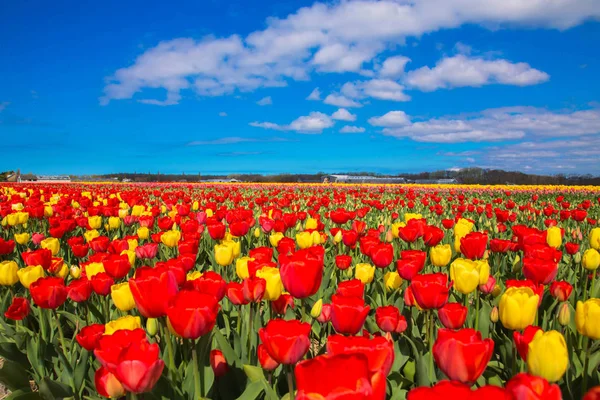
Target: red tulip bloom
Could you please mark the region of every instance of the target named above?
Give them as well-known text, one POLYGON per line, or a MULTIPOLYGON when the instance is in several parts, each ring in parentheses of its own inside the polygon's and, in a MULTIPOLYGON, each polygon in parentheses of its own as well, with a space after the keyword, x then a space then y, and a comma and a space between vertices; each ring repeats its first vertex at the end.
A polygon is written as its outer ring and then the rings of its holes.
POLYGON ((454 227, 455 221, 451 219, 443 219, 442 221, 442 225, 443 225, 445 229, 450 229, 454 227))
POLYGON ((510 399, 520 400, 524 399, 529 400, 562 400, 562 394, 559 386, 555 384, 551 384, 543 378, 531 375, 527 373, 519 373, 509 380, 506 385, 505 390, 510 399))
POLYGON ((294 308, 294 299, 290 294, 286 293, 282 293, 280 297, 276 301, 271 301, 271 305, 275 313, 281 315, 285 315, 288 307, 294 308))
POLYGON ((466 320, 468 312, 468 308, 458 303, 447 303, 438 310, 438 316, 441 322, 445 328, 450 329, 460 329, 464 324, 466 320))
POLYGON ((244 280, 242 286, 242 291, 244 298, 247 302, 253 302, 257 303, 261 301, 263 297, 264 293, 266 289, 266 281, 267 280, 253 276, 244 280))
POLYGON ((552 281, 550 288, 550 293, 553 297, 562 302, 568 300, 573 290, 573 286, 569 282, 565 281, 552 281))
POLYGON ((262 368, 268 371, 271 371, 277 368, 280 364, 270 356, 264 344, 259 344, 257 351, 257 356, 262 368))
POLYGON ((158 248, 159 248, 157 243, 149 243, 136 247, 135 251, 136 255, 137 258, 142 259, 151 259, 156 257, 158 252, 158 248))
POLYGON ((93 351, 97 347, 100 340, 105 332, 105 324, 93 324, 83 327, 81 330, 76 336, 77 341, 85 350, 89 351, 93 351))
POLYGON ((227 285, 226 296, 232 304, 237 305, 243 305, 248 304, 248 301, 245 299, 243 291, 243 284, 236 282, 229 282, 227 285))
POLYGON ((398 236, 404 241, 408 243, 412 243, 416 241, 422 235, 418 228, 414 226, 412 226, 406 225, 408 226, 400 227, 398 230, 398 236))
POLYGON ((76 302, 80 302, 87 301, 91 295, 92 289, 91 282, 86 277, 77 279, 70 282, 68 286, 68 296, 72 301, 76 302))
POLYGON ((30 312, 30 306, 28 301, 26 298, 18 297, 14 297, 11 304, 8 308, 4 315, 6 318, 17 321, 23 320, 30 312))
POLYGON ((411 282, 410 288, 415 300, 422 309, 440 309, 448 300, 450 285, 448 285, 448 275, 441 273, 435 273, 433 274, 423 274, 415 276, 411 282))
POLYGON ((324 265, 323 261, 324 249, 320 246, 316 246, 311 248, 300 250, 290 256, 282 255, 279 257, 281 279, 285 289, 294 297, 298 299, 302 299, 313 295, 319 290, 323 275, 324 265))
POLYGON ((520 332, 516 331, 513 332, 513 339, 518 352, 521 358, 526 361, 530 343, 533 339, 536 333, 542 330, 539 326, 531 326, 526 327, 522 334, 520 332))
POLYGON ((333 295, 331 299, 332 312, 331 315, 331 322, 336 332, 344 334, 354 335, 358 333, 363 326, 370 309, 370 306, 366 305, 362 298, 333 295))
POLYGON ((585 395, 582 400, 600 400, 600 386, 596 386, 588 391, 585 395))
POLYGON ((384 332, 392 332, 401 333, 405 331, 407 327, 407 322, 404 316, 400 314, 400 312, 397 307, 391 305, 389 306, 382 306, 377 308, 375 317, 378 327, 384 332))
POLYGON ((319 323, 324 324, 330 321, 331 319, 331 313, 332 307, 331 309, 331 304, 323 304, 322 307, 320 315, 316 318, 319 323))
POLYGON ((349 255, 337 255, 335 259, 336 266, 341 270, 345 270, 349 268, 352 264, 352 257, 349 255))
POLYGON ((378 268, 384 268, 388 266, 392 263, 394 256, 394 249, 391 243, 380 243, 373 248, 370 254, 371 259, 374 265, 378 268))
POLYGON ((269 355, 276 361, 281 364, 290 365, 296 364, 307 352, 310 346, 309 334, 311 329, 310 324, 301 322, 297 320, 274 319, 269 321, 265 327, 259 330, 259 336, 269 355))
POLYGON ((49 309, 55 309, 61 306, 66 300, 68 293, 67 287, 65 286, 62 278, 56 277, 43 277, 32 283, 29 289, 33 300, 35 304, 42 308, 49 309))
POLYGON ((104 367, 100 367, 95 374, 95 386, 97 391, 101 396, 113 398, 119 398, 125 395, 126 392, 122 385, 115 376, 104 367))
POLYGON ((178 290, 177 282, 173 272, 164 269, 145 267, 137 268, 136 276, 128 281, 136 306, 142 315, 147 318, 158 318, 166 315, 169 302, 175 295, 178 290))
POLYGON ((453 380, 472 385, 484 371, 493 354, 494 345, 494 341, 490 338, 481 340, 481 332, 469 328, 456 331, 445 329, 440 329, 433 347, 433 355, 436 363, 446 376, 453 380))
POLYGON ((230 232, 232 236, 238 237, 245 236, 248 232, 250 228, 248 222, 244 221, 237 221, 230 224, 229 227, 230 232))
POLYGON ((454 381, 443 380, 431 387, 418 387, 408 392, 407 400, 443 400, 450 399, 473 400, 508 400, 503 389, 496 386, 486 385, 474 391, 471 390, 470 386, 454 381))
POLYGON ((509 240, 505 240, 495 238, 490 240, 490 248, 491 252, 498 253, 506 253, 512 249, 513 244, 514 243, 509 240))
POLYGON ((423 239, 426 246, 432 247, 438 245, 443 239, 446 233, 441 229, 435 226, 427 226, 424 232, 423 239))
POLYGON ((93 239, 89 242, 89 244, 92 250, 97 253, 104 252, 106 252, 110 244, 110 240, 108 237, 104 236, 100 236, 93 239))
POLYGON ((26 252, 22 253, 21 256, 27 266, 32 266, 41 265, 44 270, 49 270, 51 266, 52 262, 52 254, 51 250, 47 249, 38 249, 38 250, 26 252))
POLYGON ((529 257, 525 257, 523 260, 523 273, 525 277, 536 283, 545 285, 554 280, 558 272, 558 264, 553 261, 529 257))
POLYGON ((117 280, 126 277, 131 267, 128 256, 125 254, 121 255, 112 255, 106 258, 103 262, 104 268, 107 274, 113 278, 117 280))
POLYGON ((250 258, 254 258, 255 261, 262 262, 271 262, 273 259, 273 249, 269 247, 256 247, 258 248, 254 248, 249 251, 249 256, 250 258))
POLYGON ((73 244, 72 246, 71 244, 71 249, 75 257, 79 258, 83 258, 87 256, 88 253, 90 248, 88 244, 73 244))
POLYGON ((364 284, 358 279, 351 279, 351 280, 339 282, 336 294, 341 296, 350 297, 354 297, 363 298, 364 294, 364 284))
POLYGON ((391 369, 394 359, 394 347, 393 342, 382 336, 375 337, 371 339, 363 336, 346 336, 333 334, 327 338, 327 353, 331 355, 341 354, 358 353, 363 354, 367 356, 370 374, 380 373, 381 377, 384 382, 391 369))
POLYGON ((214 296, 192 290, 182 290, 175 295, 167 311, 167 315, 173 329, 179 336, 188 339, 196 339, 210 332, 214 327, 219 310, 218 301, 214 296))
POLYGON ((226 230, 226 226, 219 222, 215 222, 217 223, 207 224, 207 229, 210 236, 213 240, 221 240, 224 238, 226 230))
POLYGON ((149 392, 154 386, 160 377, 164 368, 164 363, 159 357, 161 352, 157 343, 150 344, 147 339, 145 331, 141 329, 131 330, 119 330, 112 334, 103 336, 94 352, 100 362, 108 371, 114 375, 126 390, 135 393, 149 392))
POLYGON ((496 279, 491 275, 490 274, 486 283, 478 287, 481 292, 485 294, 488 294, 492 293, 496 285, 496 279))
POLYGON ((7 241, 2 238, 0 238, 0 255, 5 255, 10 254, 14 251, 15 247, 15 243, 14 240, 9 240, 7 241))
POLYGON ((580 245, 576 243, 571 242, 567 242, 565 245, 565 249, 566 251, 569 255, 573 255, 577 253, 579 251, 580 245))
POLYGON ((221 275, 213 271, 207 271, 198 278, 191 281, 187 281, 184 285, 184 289, 192 289, 202 293, 209 294, 215 297, 218 301, 222 300, 226 293, 227 287, 227 283, 223 279, 221 275))
POLYGON ((111 286, 114 285, 114 281, 106 272, 102 272, 93 276, 90 281, 92 289, 95 293, 101 296, 107 296, 111 291, 111 286))
POLYGON ((297 389, 296 400, 325 399, 374 399, 367 357, 362 354, 351 353, 353 354, 323 355, 299 363, 295 369, 295 375, 297 382, 297 389))
POLYGON ((483 257, 486 249, 488 238, 487 234, 479 232, 472 232, 460 239, 460 250, 463 255, 467 258, 473 260, 484 258, 483 257))
POLYGON ((217 378, 224 375, 229 371, 229 367, 225 358, 222 351, 217 349, 214 349, 210 351, 209 361, 214 374, 217 378))

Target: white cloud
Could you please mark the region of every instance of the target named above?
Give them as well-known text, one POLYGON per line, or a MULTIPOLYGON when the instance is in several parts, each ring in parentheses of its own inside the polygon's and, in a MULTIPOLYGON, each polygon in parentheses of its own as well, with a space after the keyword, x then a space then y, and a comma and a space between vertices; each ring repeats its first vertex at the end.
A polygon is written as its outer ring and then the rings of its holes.
POLYGON ((467 116, 433 118, 428 120, 416 121, 398 126, 393 125, 394 118, 385 118, 389 113, 381 117, 373 117, 369 121, 372 125, 383 126, 383 134, 398 137, 408 137, 416 141, 445 143, 499 141, 521 139, 527 135, 540 138, 591 135, 600 133, 600 109, 596 108, 576 111, 552 111, 530 107, 510 107, 485 110, 478 114, 467 116))
POLYGON ((369 123, 374 126, 389 127, 393 127, 404 126, 410 123, 410 119, 408 115, 403 111, 391 111, 379 117, 373 117, 368 120, 369 123))
POLYGON ((361 107, 363 105, 345 96, 337 94, 329 94, 324 101, 325 104, 333 105, 339 107, 361 107))
POLYGON ((0 112, 2 112, 9 104, 10 106, 10 102, 4 101, 5 102, 0 102, 0 112))
POLYGON ((457 42, 454 47, 454 49, 457 53, 461 54, 470 55, 472 51, 473 50, 471 46, 461 42, 457 42))
POLYGON ((266 96, 255 103, 261 106, 270 105, 272 104, 272 100, 271 96, 266 96))
MULTIPOLYGON (((265 29, 253 32, 244 37, 237 35, 219 38, 208 36, 200 40, 181 38, 160 42, 137 57, 132 64, 119 69, 107 78, 101 103, 143 95, 145 89, 163 89, 166 93, 166 100, 144 99, 147 104, 168 105, 180 102, 182 91, 191 90, 202 96, 215 96, 252 91, 258 88, 286 86, 288 80, 307 80, 315 70, 335 72, 364 72, 366 65, 382 52, 404 42, 407 37, 418 37, 431 32, 459 27, 464 24, 472 24, 494 29, 518 26, 566 29, 590 19, 600 17, 600 8, 594 0, 531 0, 527 1, 483 0, 372 1, 359 0, 327 3, 317 3, 300 9, 284 18, 268 18, 265 29)), ((524 71, 508 81, 522 85, 534 78, 524 71)))
POLYGON ((364 127, 350 126, 344 126, 341 130, 340 128, 340 133, 361 133, 365 132, 365 128, 364 127))
POLYGON ((383 77, 389 77, 393 78, 401 75, 405 72, 404 70, 407 63, 411 61, 408 57, 400 56, 394 56, 386 59, 381 66, 378 72, 379 75, 383 77))
POLYGON ((349 121, 355 121, 356 119, 356 115, 351 113, 347 110, 345 108, 341 108, 334 112, 330 117, 336 120, 349 121))
POLYGON ((392 80, 386 79, 370 79, 372 80, 364 81, 348 82, 343 85, 341 89, 342 94, 348 97, 358 99, 363 99, 369 97, 381 100, 400 101, 409 101, 411 97, 404 93, 404 86, 392 80))
POLYGON ((549 75, 531 67, 526 63, 512 63, 504 59, 492 60, 487 60, 480 58, 473 58, 460 54, 455 56, 443 58, 432 68, 425 66, 407 73, 405 83, 414 88, 424 91, 432 91, 442 88, 449 88, 471 86, 478 87, 484 85, 497 83, 502 84, 522 86, 532 85, 544 82, 549 79, 549 75))
POLYGON ((321 112, 311 112, 309 115, 300 117, 293 121, 287 125, 282 125, 270 122, 251 122, 249 125, 260 128, 284 131, 294 131, 298 133, 311 134, 320 134, 325 129, 332 127, 335 123, 331 117, 321 112))
POLYGON ((321 100, 321 93, 318 87, 314 89, 306 99, 306 100, 310 100, 315 101, 321 100))
POLYGON ((228 114, 225 112, 219 112, 218 116, 219 115, 221 117, 226 117, 228 114))

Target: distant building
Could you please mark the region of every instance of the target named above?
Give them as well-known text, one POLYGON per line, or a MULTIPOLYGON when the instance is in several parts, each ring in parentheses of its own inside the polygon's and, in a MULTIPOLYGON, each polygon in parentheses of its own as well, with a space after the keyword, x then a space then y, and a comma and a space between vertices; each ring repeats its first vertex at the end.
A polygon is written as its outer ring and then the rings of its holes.
POLYGON ((214 179, 210 179, 200 180, 200 182, 207 183, 234 183, 241 182, 240 180, 234 179, 220 178, 216 178, 214 179))
POLYGON ((42 175, 24 174, 19 176, 18 182, 27 182, 50 183, 66 183, 71 182, 71 178, 67 175, 42 175))
POLYGON ((459 182, 455 179, 419 179, 414 181, 414 183, 419 184, 456 184, 459 182))
POLYGON ((400 177, 384 177, 366 176, 344 175, 327 175, 323 180, 324 183, 367 183, 390 184, 400 184, 407 183, 407 179, 400 177))

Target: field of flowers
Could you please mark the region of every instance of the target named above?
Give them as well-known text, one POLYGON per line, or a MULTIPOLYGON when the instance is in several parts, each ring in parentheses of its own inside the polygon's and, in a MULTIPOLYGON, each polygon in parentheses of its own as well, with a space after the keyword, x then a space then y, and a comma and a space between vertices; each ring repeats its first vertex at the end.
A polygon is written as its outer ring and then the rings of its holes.
POLYGON ((596 272, 600 264, 600 188, 534 187, 318 185, 182 184, 5 184, 0 187, 0 354, 0 382, 12 392, 5 399, 95 399, 103 397, 141 399, 519 399, 600 399, 600 311, 600 284, 596 272))

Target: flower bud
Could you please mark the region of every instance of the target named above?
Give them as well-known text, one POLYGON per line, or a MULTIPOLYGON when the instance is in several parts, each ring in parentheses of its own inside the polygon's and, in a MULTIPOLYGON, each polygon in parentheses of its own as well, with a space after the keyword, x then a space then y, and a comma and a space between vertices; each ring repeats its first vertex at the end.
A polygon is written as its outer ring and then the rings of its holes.
POLYGON ((155 336, 157 332, 158 328, 158 326, 157 319, 153 318, 148 318, 147 322, 146 323, 146 330, 150 336, 155 336))
POLYGON ((319 299, 313 306, 311 310, 311 316, 314 318, 318 318, 321 314, 323 304, 322 299, 319 299))
POLYGON ((570 323, 571 313, 569 308, 568 303, 564 302, 559 306, 558 316, 557 314, 558 321, 561 326, 566 326, 570 323))
POLYGON ((342 231, 340 230, 335 234, 334 239, 334 243, 337 244, 341 242, 343 237, 342 235, 342 231))
POLYGON ((73 279, 78 279, 81 275, 81 270, 79 266, 75 265, 72 265, 70 269, 70 274, 73 279))
POLYGON ((580 263, 582 259, 581 253, 579 252, 577 252, 573 257, 573 258, 575 262, 576 263, 580 263))
POLYGON ((499 312, 497 307, 495 306, 494 306, 491 311, 490 314, 490 318, 491 322, 495 323, 498 321, 499 317, 499 312))

